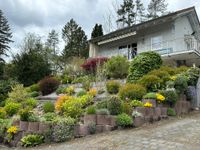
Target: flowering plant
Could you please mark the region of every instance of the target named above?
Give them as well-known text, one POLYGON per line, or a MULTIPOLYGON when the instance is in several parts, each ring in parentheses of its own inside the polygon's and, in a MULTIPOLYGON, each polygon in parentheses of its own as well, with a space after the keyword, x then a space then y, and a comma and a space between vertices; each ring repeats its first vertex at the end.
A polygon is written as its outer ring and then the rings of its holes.
POLYGON ((98 91, 94 88, 93 88, 89 90, 88 93, 90 95, 94 97, 96 96, 97 92, 98 91))
POLYGON ((171 76, 170 79, 174 81, 176 80, 177 76, 171 76))
POLYGON ((7 129, 7 133, 8 133, 6 137, 8 142, 11 142, 12 139, 14 134, 16 134, 18 132, 18 128, 16 126, 12 126, 7 129))
POLYGON ((66 94, 70 95, 74 94, 75 90, 76 89, 72 86, 70 86, 66 88, 65 91, 66 94))
POLYGON ((65 95, 60 96, 56 101, 55 106, 56 111, 60 112, 63 104, 67 101, 69 101, 73 99, 73 97, 71 96, 65 95))
POLYGON ((144 105, 144 107, 152 107, 153 106, 150 102, 146 102, 144 105))
POLYGON ((162 102, 165 100, 165 97, 162 95, 158 93, 156 93, 156 97, 157 101, 162 102))
POLYGON ((143 116, 140 112, 136 111, 133 111, 132 113, 132 117, 142 117, 143 116))

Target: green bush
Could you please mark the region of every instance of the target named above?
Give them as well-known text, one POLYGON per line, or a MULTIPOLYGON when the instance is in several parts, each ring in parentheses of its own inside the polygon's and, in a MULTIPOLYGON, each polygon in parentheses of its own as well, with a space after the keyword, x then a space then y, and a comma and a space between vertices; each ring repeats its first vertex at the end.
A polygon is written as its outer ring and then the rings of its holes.
POLYGON ((188 85, 191 86, 196 86, 199 78, 200 76, 200 69, 196 67, 195 67, 188 69, 188 71, 186 73, 187 78, 188 76, 188 85))
POLYGON ((138 83, 143 85, 148 91, 156 91, 161 88, 161 84, 163 81, 158 77, 154 75, 144 75, 138 82, 138 83))
POLYGON ((37 106, 38 102, 36 99, 32 98, 30 98, 26 99, 23 103, 24 107, 28 107, 35 108, 37 106))
POLYGON ((159 70, 168 72, 168 74, 172 76, 176 74, 176 69, 171 67, 165 66, 161 66, 159 70))
POLYGON ((142 104, 144 103, 138 100, 134 100, 132 101, 131 101, 130 105, 133 107, 143 107, 144 104, 142 104))
POLYGON ((142 97, 145 99, 157 99, 156 93, 150 92, 151 93, 148 93, 142 97))
POLYGON ((31 94, 30 92, 30 97, 34 97, 32 98, 37 97, 39 96, 39 92, 35 91, 34 90, 31 94))
POLYGON ((187 81, 188 81, 186 77, 181 75, 177 76, 177 77, 174 82, 176 84, 174 86, 177 91, 178 94, 184 93, 187 89, 188 87, 187 81))
POLYGON ((10 102, 6 104, 4 108, 6 112, 9 116, 13 116, 14 114, 18 114, 16 113, 20 110, 21 104, 12 102, 10 102))
POLYGON ((6 113, 5 109, 0 107, 0 119, 5 119, 7 114, 6 113))
POLYGON ((54 124, 52 130, 53 130, 52 137, 54 142, 62 142, 67 141, 73 138, 74 136, 74 127, 73 127, 75 124, 75 120, 72 118, 68 117, 60 118, 62 117, 58 117, 54 120, 54 124))
POLYGON ((171 107, 175 105, 178 99, 178 96, 175 90, 171 89, 167 89, 169 90, 164 90, 160 91, 160 94, 164 96, 165 98, 164 104, 165 103, 171 106, 171 107))
POLYGON ((101 101, 100 101, 96 103, 96 107, 97 109, 108 108, 108 100, 103 100, 101 101))
POLYGON ((133 121, 131 117, 128 115, 124 113, 117 116, 117 125, 121 127, 128 127, 133 125, 133 121))
POLYGON ((84 80, 86 81, 82 82, 82 86, 86 91, 90 91, 89 90, 91 86, 91 81, 89 80, 84 80))
POLYGON ((39 116, 33 113, 30 113, 29 118, 28 116, 28 121, 31 122, 39 122, 39 116))
POLYGON ((22 146, 25 147, 31 147, 39 145, 43 143, 44 143, 44 137, 41 135, 37 135, 29 134, 31 135, 24 136, 21 140, 22 146))
POLYGON ((76 96, 80 97, 87 94, 87 91, 83 89, 79 91, 76 95, 76 96))
POLYGON ((31 113, 29 108, 24 108, 26 109, 21 109, 19 112, 21 122, 22 121, 28 121, 29 120, 29 116, 33 113, 31 113))
POLYGON ((34 84, 29 87, 31 92, 37 91, 38 93, 40 91, 39 84, 34 84))
POLYGON ((122 103, 122 101, 116 96, 114 96, 110 98, 108 102, 108 109, 111 115, 117 115, 121 113, 122 111, 121 107, 122 103))
POLYGON ((74 78, 69 75, 63 75, 62 78, 62 84, 68 84, 72 83, 73 79, 74 78))
POLYGON ((113 94, 117 94, 119 91, 120 87, 120 83, 116 81, 112 80, 113 81, 108 81, 106 84, 106 86, 108 93, 113 94))
POLYGON ((173 110, 175 109, 169 108, 167 110, 167 115, 170 116, 176 116, 176 112, 173 110))
POLYGON ((53 103, 49 101, 47 102, 45 102, 42 107, 44 112, 47 113, 54 112, 55 108, 53 103))
POLYGON ((56 91, 59 86, 60 83, 56 78, 52 77, 46 77, 39 82, 40 91, 41 91, 43 95, 51 94, 52 92, 56 91))
POLYGON ((189 67, 185 66, 181 66, 177 68, 175 68, 175 70, 176 74, 180 74, 188 71, 189 67))
POLYGON ((55 113, 49 112, 50 113, 46 113, 42 116, 41 121, 44 122, 50 122, 54 121, 57 116, 55 113))
POLYGON ((132 105, 131 107, 130 103, 126 102, 123 102, 121 106, 121 109, 123 113, 130 115, 132 114, 132 105))
POLYGON ((126 57, 120 56, 112 56, 114 57, 110 57, 112 58, 108 60, 105 64, 106 74, 108 77, 109 78, 114 78, 116 79, 121 78, 125 78, 128 74, 129 62, 126 57))
POLYGON ((10 119, 0 119, 0 137, 4 137, 5 136, 6 128, 7 130, 10 126, 11 128, 12 123, 12 120, 10 119))
POLYGON ((57 96, 58 95, 61 94, 65 92, 65 87, 58 87, 56 91, 57 96))
POLYGON ((103 109, 97 109, 96 112, 98 115, 109 115, 110 114, 109 110, 104 108, 105 109, 101 108, 103 109))
POLYGON ((96 108, 94 106, 90 106, 86 109, 86 113, 89 114, 96 114, 96 108))
POLYGON ((156 69, 160 68, 160 67, 162 64, 162 60, 160 55, 155 52, 151 52, 153 51, 149 52, 145 52, 138 55, 134 58, 130 64, 129 70, 128 77, 127 81, 131 83, 133 83, 137 81, 139 79, 144 75, 153 70, 156 69))
POLYGON ((130 99, 128 100, 136 99, 140 99, 138 100, 142 99, 143 95, 147 94, 146 93, 146 89, 141 85, 137 84, 127 84, 123 86, 120 88, 119 95, 119 97, 123 100, 130 99))

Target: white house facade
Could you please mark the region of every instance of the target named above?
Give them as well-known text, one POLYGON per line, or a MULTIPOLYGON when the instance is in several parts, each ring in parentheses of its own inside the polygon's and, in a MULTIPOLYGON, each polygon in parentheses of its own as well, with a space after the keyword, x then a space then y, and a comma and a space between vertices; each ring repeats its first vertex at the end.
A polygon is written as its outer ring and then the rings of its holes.
POLYGON ((172 65, 186 65, 190 66, 194 64, 200 66, 200 24, 194 7, 184 9, 152 20, 129 27, 112 32, 103 36, 92 39, 89 41, 90 45, 89 54, 90 57, 109 57, 117 55, 121 55, 126 56, 130 60, 136 56, 139 53, 147 51, 156 51, 161 55, 163 60, 165 64, 172 65))

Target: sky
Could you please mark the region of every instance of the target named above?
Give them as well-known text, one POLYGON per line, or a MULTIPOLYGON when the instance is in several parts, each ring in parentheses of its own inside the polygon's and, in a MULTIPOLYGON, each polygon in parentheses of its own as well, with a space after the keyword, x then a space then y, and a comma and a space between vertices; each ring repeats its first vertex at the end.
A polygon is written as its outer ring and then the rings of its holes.
MULTIPOLYGON (((108 32, 115 28, 111 24, 109 29, 107 23, 110 15, 111 21, 116 18, 111 14, 123 0, 0 0, 0 9, 3 11, 4 15, 8 20, 11 29, 13 33, 13 37, 12 39, 14 42, 10 44, 11 52, 15 54, 19 52, 20 44, 27 33, 34 33, 42 37, 43 40, 45 40, 51 30, 54 29, 59 33, 60 37, 60 42, 59 46, 62 51, 64 43, 61 38, 62 29, 67 22, 72 18, 81 26, 87 35, 90 40, 90 35, 95 24, 96 23, 103 24, 104 29, 108 32)), ((195 6, 200 19, 200 0, 165 0, 168 4, 168 11, 176 11, 188 7, 195 6)), ((141 0, 146 7, 150 0, 141 0)))

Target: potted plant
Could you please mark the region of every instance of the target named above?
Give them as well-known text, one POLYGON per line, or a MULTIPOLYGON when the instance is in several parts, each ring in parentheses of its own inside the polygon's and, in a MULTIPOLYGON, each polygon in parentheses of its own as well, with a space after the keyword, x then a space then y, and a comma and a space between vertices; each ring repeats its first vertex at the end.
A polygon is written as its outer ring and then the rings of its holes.
POLYGON ((109 109, 98 109, 96 113, 97 113, 97 122, 96 120, 98 126, 99 125, 109 125, 110 123, 110 115, 109 117, 110 113, 108 110, 109 109))
POLYGON ((22 109, 19 114, 20 114, 20 130, 25 131, 29 130, 28 129, 29 122, 28 121, 30 113, 30 110, 28 109, 22 109))
POLYGON ((93 106, 91 106, 87 108, 86 113, 84 116, 84 124, 86 124, 95 123, 95 125, 97 121, 96 112, 96 108, 93 106))
POLYGON ((133 111, 132 114, 132 116, 134 120, 133 121, 133 125, 136 127, 138 127, 144 124, 144 116, 140 113, 136 111, 133 111))
POLYGON ((28 131, 37 132, 39 129, 39 117, 33 113, 31 113, 28 119, 29 123, 28 127, 28 131))

